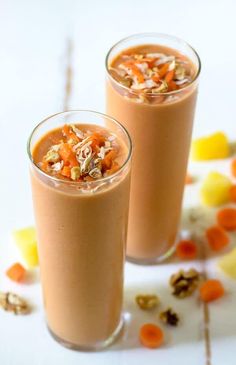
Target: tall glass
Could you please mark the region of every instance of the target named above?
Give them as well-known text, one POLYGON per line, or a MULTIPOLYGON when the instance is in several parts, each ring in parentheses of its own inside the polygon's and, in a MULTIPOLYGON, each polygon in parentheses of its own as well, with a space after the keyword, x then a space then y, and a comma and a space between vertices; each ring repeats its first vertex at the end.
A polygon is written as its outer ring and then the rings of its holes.
POLYGON ((30 168, 33 202, 37 233, 41 276, 45 309, 48 327, 54 338, 67 347, 82 350, 97 350, 109 345, 118 335, 122 327, 122 308, 123 274, 129 201, 131 144, 130 137, 124 128, 115 120, 105 115, 89 111, 69 111, 50 116, 35 127, 28 141, 28 153, 30 161, 30 168), (35 144, 47 133, 56 128, 62 127, 66 123, 91 125, 105 127, 114 133, 123 143, 125 147, 125 161, 119 170, 111 176, 97 180, 85 182, 74 182, 62 180, 48 175, 38 168, 34 162, 32 154, 35 144))
POLYGON ((130 133, 134 147, 134 152, 132 168, 131 193, 127 246, 127 252, 128 260, 142 264, 153 264, 161 262, 173 253, 178 234, 182 200, 195 108, 200 70, 200 60, 194 49, 181 39, 163 34, 142 34, 132 36, 122 40, 113 46, 109 51, 106 58, 107 81, 106 86, 106 111, 124 125, 130 133), (174 52, 174 55, 181 54, 188 57, 195 69, 195 75, 190 84, 178 90, 165 93, 152 94, 146 99, 141 99, 138 92, 116 81, 113 71, 110 67, 112 63, 121 52, 143 45, 147 48, 155 46, 166 47, 174 52))

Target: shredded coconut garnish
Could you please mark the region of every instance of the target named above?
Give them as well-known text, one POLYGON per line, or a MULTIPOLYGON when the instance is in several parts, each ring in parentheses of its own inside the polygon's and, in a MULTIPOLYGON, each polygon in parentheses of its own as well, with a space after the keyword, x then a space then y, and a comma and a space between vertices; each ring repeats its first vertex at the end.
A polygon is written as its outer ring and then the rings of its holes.
MULTIPOLYGON (((181 55, 182 54, 172 55, 156 52, 150 53, 143 53, 126 54, 121 54, 116 61, 116 67, 112 64, 110 68, 111 75, 121 84, 137 92, 140 96, 135 100, 141 102, 146 100, 145 93, 147 97, 149 94, 166 93, 180 89, 184 87, 192 81, 194 74, 194 67, 186 57, 181 55)), ((130 94, 125 96, 130 97, 130 94)))
POLYGON ((89 181, 98 179, 110 175, 119 169, 119 165, 116 160, 119 156, 120 145, 117 142, 116 136, 104 129, 93 131, 79 129, 76 125, 65 125, 61 131, 62 139, 59 139, 58 143, 51 146, 50 147, 43 158, 43 160, 38 163, 38 167, 48 174, 62 178, 70 179, 73 181, 89 181))
POLYGON ((188 78, 184 78, 184 79, 176 81, 177 86, 178 85, 182 85, 189 82, 189 79, 188 78))
POLYGON ((60 148, 60 144, 56 145, 53 145, 51 148, 52 151, 58 152, 60 148))
POLYGON ((111 135, 109 136, 108 137, 108 141, 113 142, 116 138, 116 136, 115 135, 111 135))
POLYGON ((71 127, 73 131, 76 135, 78 138, 83 139, 84 137, 84 133, 75 126, 73 125, 71 125, 71 127))

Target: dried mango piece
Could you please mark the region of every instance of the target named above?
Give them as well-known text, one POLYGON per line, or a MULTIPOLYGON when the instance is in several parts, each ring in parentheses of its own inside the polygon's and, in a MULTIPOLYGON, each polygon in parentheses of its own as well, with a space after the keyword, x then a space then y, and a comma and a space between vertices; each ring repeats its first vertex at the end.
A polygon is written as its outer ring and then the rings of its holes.
POLYGON ((7 269, 6 274, 11 280, 18 282, 20 282, 24 280, 26 273, 26 271, 24 267, 19 263, 16 263, 7 269))
POLYGON ((236 158, 234 158, 231 162, 231 167, 230 165, 231 169, 231 173, 234 178, 236 178, 236 158))
POLYGON ((218 261, 218 266, 221 268, 224 273, 234 279, 236 279, 236 248, 234 248, 231 252, 221 258, 219 262, 218 261))
POLYGON ((226 135, 222 132, 217 132, 213 134, 205 137, 204 137, 193 140, 191 148, 191 158, 196 161, 216 159, 220 159, 228 157, 230 154, 230 148, 228 139, 226 135))
POLYGON ((31 268, 32 268, 38 265, 38 255, 36 237, 36 232, 34 227, 27 227, 27 228, 16 230, 13 233, 13 237, 17 246, 20 251, 21 254, 27 265, 31 268))
POLYGON ((200 299, 204 302, 211 302, 216 300, 220 298, 225 295, 225 290, 220 280, 216 279, 209 279, 202 283, 202 284, 199 289, 200 299))
POLYGON ((201 199, 203 203, 204 204, 208 206, 213 206, 212 207, 227 203, 230 199, 230 189, 232 185, 230 179, 226 176, 220 173, 216 172, 210 172, 206 177, 203 182, 202 186, 200 190, 201 199))

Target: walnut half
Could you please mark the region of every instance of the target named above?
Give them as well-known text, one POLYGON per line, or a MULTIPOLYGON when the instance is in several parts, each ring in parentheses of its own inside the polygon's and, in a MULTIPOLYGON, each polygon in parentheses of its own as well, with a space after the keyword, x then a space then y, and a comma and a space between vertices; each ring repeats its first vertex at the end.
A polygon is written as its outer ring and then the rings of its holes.
POLYGON ((160 313, 159 317, 163 322, 172 326, 177 326, 179 322, 179 318, 178 314, 173 311, 172 308, 168 308, 168 309, 160 313))
POLYGON ((15 312, 13 313, 16 314, 26 314, 30 312, 30 308, 26 301, 17 295, 13 293, 8 292, 4 293, 0 292, 0 307, 7 311, 15 312))
POLYGON ((170 278, 170 284, 173 289, 172 294, 177 297, 182 299, 189 296, 195 291, 199 284, 201 278, 201 274, 196 270, 192 268, 193 269, 191 269, 187 271, 181 270, 177 273, 172 275, 170 278))
POLYGON ((138 306, 143 310, 150 310, 156 307, 160 302, 159 298, 155 295, 137 295, 135 299, 138 306))

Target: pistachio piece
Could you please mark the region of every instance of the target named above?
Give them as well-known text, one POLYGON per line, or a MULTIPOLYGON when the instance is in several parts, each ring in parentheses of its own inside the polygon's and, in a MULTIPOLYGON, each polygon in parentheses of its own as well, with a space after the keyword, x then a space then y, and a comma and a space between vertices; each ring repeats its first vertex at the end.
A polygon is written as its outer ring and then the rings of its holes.
POLYGON ((93 170, 94 168, 98 168, 100 171, 102 168, 102 160, 99 156, 98 158, 92 159, 90 163, 89 170, 93 170))
POLYGON ((136 60, 142 60, 144 57, 144 55, 142 54, 135 54, 134 57, 136 60))
POLYGON ((84 159, 79 160, 81 164, 80 167, 80 172, 81 174, 86 173, 88 172, 89 166, 91 162, 92 158, 92 155, 89 156, 84 159))
POLYGON ((79 179, 80 175, 80 167, 78 166, 74 166, 76 167, 72 167, 71 172, 71 179, 75 181, 79 179))
POLYGON ((74 146, 78 143, 77 142, 74 138, 72 138, 68 139, 68 140, 67 144, 68 143, 73 146, 74 146))
POLYGON ((50 149, 47 153, 45 159, 48 162, 56 163, 57 162, 60 160, 60 156, 59 156, 58 152, 52 149, 50 149))
POLYGON ((168 85, 166 81, 164 80, 162 81, 161 82, 161 83, 159 87, 155 88, 152 89, 153 94, 154 93, 158 93, 167 92, 168 90, 168 85))
POLYGON ((95 179, 101 178, 102 176, 101 170, 99 168, 96 168, 92 169, 89 173, 89 175, 95 179))
POLYGON ((146 73, 146 79, 151 78, 154 74, 155 76, 155 74, 154 70, 153 70, 149 68, 146 73))
POLYGON ((128 87, 130 87, 132 84, 132 80, 128 78, 126 79, 122 79, 120 82, 123 86, 128 87))

